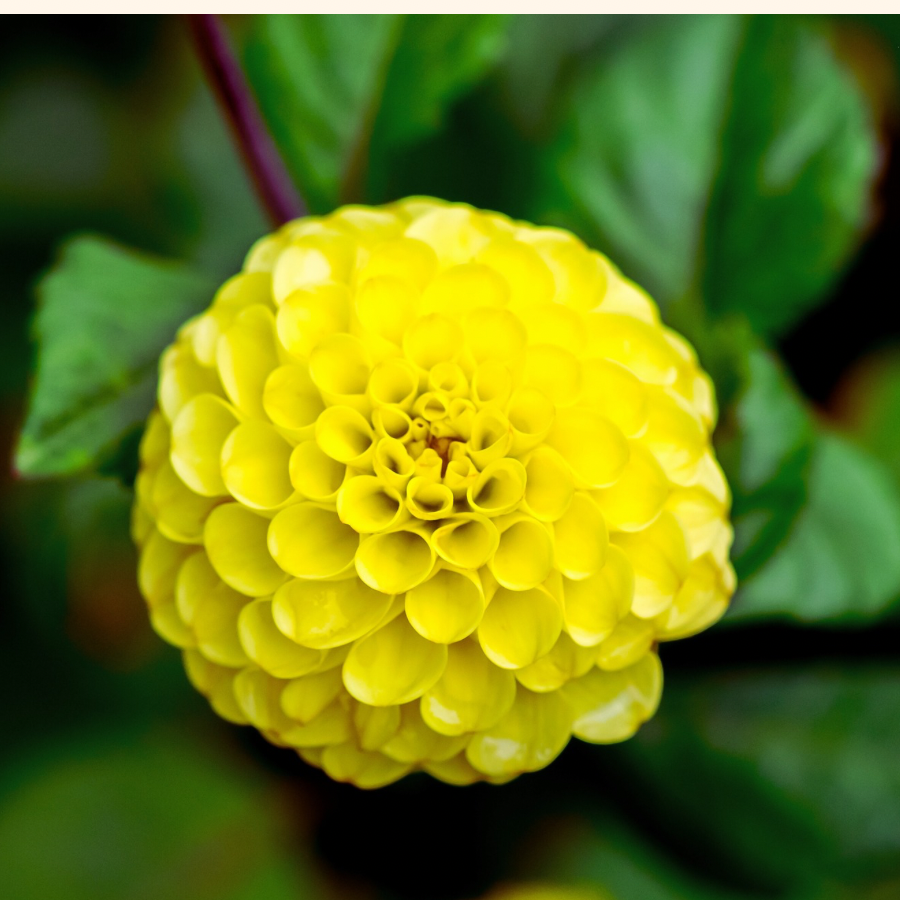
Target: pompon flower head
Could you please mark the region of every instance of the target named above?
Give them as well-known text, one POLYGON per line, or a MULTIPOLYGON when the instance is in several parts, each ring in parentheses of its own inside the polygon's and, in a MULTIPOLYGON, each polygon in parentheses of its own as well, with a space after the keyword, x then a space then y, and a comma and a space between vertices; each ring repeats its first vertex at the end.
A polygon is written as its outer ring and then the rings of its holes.
POLYGON ((242 272, 223 284, 207 311, 185 324, 160 361, 159 403, 143 438, 133 530, 141 551, 139 578, 155 630, 183 651, 189 678, 223 718, 255 726, 274 744, 290 747, 335 779, 377 788, 420 768, 449 783, 503 782, 551 763, 573 735, 598 744, 626 740, 656 710, 663 683, 657 643, 693 635, 720 618, 734 589, 728 488, 709 446, 715 410, 712 386, 686 341, 661 324, 655 304, 608 261, 565 231, 533 226, 461 205, 414 197, 382 208, 345 207, 328 216, 293 221, 252 247, 242 272))

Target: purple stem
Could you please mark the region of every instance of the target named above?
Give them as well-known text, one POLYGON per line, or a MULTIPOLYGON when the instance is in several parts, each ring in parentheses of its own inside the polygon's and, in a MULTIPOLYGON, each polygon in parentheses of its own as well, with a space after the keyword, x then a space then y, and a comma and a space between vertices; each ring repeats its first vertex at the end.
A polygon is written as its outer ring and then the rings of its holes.
POLYGON ((218 16, 206 14, 188 16, 198 56, 210 83, 225 111, 230 127, 260 200, 276 226, 309 213, 299 194, 269 133, 241 68, 232 50, 224 27, 218 16))

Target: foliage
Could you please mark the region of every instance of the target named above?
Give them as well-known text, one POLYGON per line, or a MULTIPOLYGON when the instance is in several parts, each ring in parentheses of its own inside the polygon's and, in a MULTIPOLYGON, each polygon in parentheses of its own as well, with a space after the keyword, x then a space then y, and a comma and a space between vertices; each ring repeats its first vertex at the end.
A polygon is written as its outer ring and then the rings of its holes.
MULTIPOLYGON (((689 336, 716 384, 721 416, 715 440, 733 492, 739 592, 724 626, 671 652, 672 667, 659 720, 621 751, 567 751, 576 789, 548 772, 535 801, 509 786, 480 807, 536 833, 542 849, 516 875, 602 886, 618 898, 740 898, 767 892, 783 897, 882 900, 900 891, 895 670, 859 660, 892 652, 895 601, 900 597, 900 377, 895 348, 857 369, 829 408, 799 388, 819 366, 814 347, 802 359, 789 349, 837 303, 864 322, 868 350, 887 328, 851 281, 859 267, 874 267, 878 298, 894 295, 897 206, 880 167, 896 137, 896 25, 892 20, 741 17, 251 16, 230 21, 256 97, 297 185, 317 214, 349 201, 375 202, 425 192, 572 229, 652 291, 667 321, 689 336), (875 228, 891 243, 881 257, 854 256, 875 228), (718 640, 755 664, 737 672, 713 650, 718 640), (790 667, 767 664, 770 647, 789 648, 790 667), (569 824, 549 841, 551 810, 569 824)), ((50 72, 12 57, 0 91, 0 225, 12 298, 46 261, 46 248, 74 228, 110 233, 68 238, 38 285, 31 395, 14 462, 24 477, 115 474, 128 481, 141 424, 153 405, 157 358, 181 322, 202 307, 265 225, 196 71, 179 57, 176 23, 161 23, 140 40, 121 23, 103 52, 139 48, 109 73, 77 58, 50 72)), ((92 496, 124 523, 129 494, 87 480, 74 488, 0 482, 4 560, 14 569, 9 616, 26 637, 1 644, 8 684, 36 660, 52 659, 9 706, 13 730, 43 735, 60 755, 4 793, 0 868, 26 897, 83 891, 97 870, 111 873, 105 896, 129 896, 106 850, 161 893, 196 854, 229 854, 234 835, 211 840, 180 787, 196 779, 207 803, 243 834, 266 827, 260 790, 202 770, 196 749, 168 737, 148 750, 99 743, 87 764, 76 723, 134 728, 133 706, 162 717, 182 708, 177 660, 132 659, 132 673, 109 675, 71 648, 72 621, 61 597, 109 556, 123 551, 94 527, 92 496), (41 840, 61 865, 42 867, 28 849, 41 840), (122 828, 133 842, 112 850, 102 837, 122 828), (70 771, 60 759, 83 754, 70 771), (64 869, 76 881, 52 881, 64 869)), ((249 839, 244 891, 199 882, 191 896, 293 897, 296 862, 249 839)), ((11 420, 25 378, 23 320, 12 303, 0 329, 0 355, 9 362, 0 390, 11 420)), ((365 801, 385 814, 451 808, 447 796, 421 786, 365 801)), ((522 852, 499 826, 481 850, 496 869, 522 852)), ((381 890, 413 897, 407 883, 382 877, 381 890)), ((348 858, 324 842, 321 852, 335 866, 348 858)), ((452 879, 442 896, 475 895, 452 879)), ((351 802, 318 786, 330 803, 351 802)), ((371 826, 371 845, 390 839, 371 826)))

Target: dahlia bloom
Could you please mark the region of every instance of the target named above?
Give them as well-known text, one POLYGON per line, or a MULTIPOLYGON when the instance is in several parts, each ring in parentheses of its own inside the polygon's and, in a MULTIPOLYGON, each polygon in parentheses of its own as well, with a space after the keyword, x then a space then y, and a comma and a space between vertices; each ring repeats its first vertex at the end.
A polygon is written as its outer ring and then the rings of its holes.
POLYGON ((207 311, 186 323, 161 359, 158 400, 142 441, 133 530, 141 551, 139 578, 156 631, 183 651, 188 676, 223 718, 250 725, 339 780, 376 788, 419 768, 448 783, 503 782, 551 763, 573 735, 598 744, 626 740, 656 710, 663 684, 657 642, 693 635, 720 618, 734 589, 728 488, 709 446, 715 411, 712 385, 686 341, 660 323, 656 305, 606 259, 563 230, 533 226, 458 204, 414 197, 379 209, 355 206, 289 223, 251 248, 242 272, 223 284, 207 311))

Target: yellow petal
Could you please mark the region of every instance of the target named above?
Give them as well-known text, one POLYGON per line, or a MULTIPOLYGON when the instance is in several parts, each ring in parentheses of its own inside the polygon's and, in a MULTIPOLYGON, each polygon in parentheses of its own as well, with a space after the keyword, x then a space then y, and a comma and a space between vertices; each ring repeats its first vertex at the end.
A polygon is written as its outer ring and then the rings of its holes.
POLYGON ((371 368, 371 359, 365 346, 360 339, 348 334, 334 334, 323 338, 312 351, 309 358, 309 372, 312 380, 328 403, 346 402, 342 398, 365 394, 371 368))
POLYGON ((608 636, 631 607, 634 593, 634 574, 629 560, 620 548, 612 544, 608 549, 606 564, 597 574, 585 579, 573 581, 567 579, 564 584, 564 609, 566 630, 576 643, 586 647, 594 647, 608 636))
POLYGON ((632 611, 641 618, 650 618, 659 614, 671 604, 679 590, 687 573, 688 563, 687 549, 683 531, 671 513, 663 512, 655 522, 642 531, 633 534, 619 533, 614 535, 615 542, 627 555, 635 572, 635 590, 632 611))
POLYGON ((639 531, 653 522, 661 511, 669 494, 669 484, 665 474, 651 453, 638 443, 632 443, 630 459, 616 483, 610 487, 593 491, 592 497, 603 513, 604 518, 611 529, 622 531, 639 531))
POLYGON ((376 707, 361 703, 357 703, 353 716, 354 724, 361 749, 371 751, 381 749, 398 731, 401 725, 401 707, 397 706, 376 707))
POLYGON ((488 359, 478 365, 473 375, 471 393, 475 405, 480 408, 490 404, 501 407, 505 404, 511 393, 513 385, 513 377, 508 367, 498 360, 488 359))
POLYGON ((469 453, 476 466, 483 468, 492 463, 502 460, 510 449, 513 438, 513 432, 509 421, 504 414, 495 408, 489 407, 479 411, 473 419, 471 436, 468 443, 469 453))
POLYGON ((634 437, 641 433, 647 424, 648 404, 646 390, 637 377, 621 364, 605 359, 590 359, 583 361, 581 369, 581 394, 578 403, 592 409, 610 421, 627 437, 634 437))
POLYGON ((247 718, 238 705, 234 694, 233 683, 238 670, 216 665, 205 658, 199 651, 189 649, 184 651, 183 658, 188 677, 193 686, 202 694, 208 698, 212 707, 218 715, 235 724, 247 724, 247 718))
POLYGON ((294 678, 311 673, 321 664, 325 656, 325 651, 302 646, 284 635, 276 626, 273 616, 272 599, 266 598, 257 600, 247 605, 241 612, 238 624, 238 632, 243 649, 249 658, 268 673, 278 678, 294 678))
POLYGON ((402 498, 399 493, 381 482, 376 476, 359 476, 348 479, 337 495, 337 510, 340 520, 359 533, 374 533, 383 531, 399 526, 406 517, 406 513, 402 498))
POLYGON ((520 358, 525 348, 527 339, 526 329, 518 317, 508 310, 495 308, 473 310, 465 319, 464 328, 468 349, 476 363, 495 361, 503 364, 514 365, 520 358))
POLYGON ((407 703, 419 697, 439 679, 446 665, 447 649, 445 645, 433 643, 421 637, 411 626, 404 616, 400 616, 379 630, 358 641, 353 646, 343 666, 343 680, 348 692, 359 701, 374 706, 384 706, 407 703))
POLYGON ((499 533, 490 520, 476 513, 452 515, 433 533, 431 541, 438 555, 452 565, 464 569, 475 570, 484 565, 494 554, 499 544, 499 533))
POLYGON ((468 262, 491 240, 489 227, 477 211, 463 205, 453 204, 432 209, 413 221, 407 228, 405 233, 407 237, 421 240, 434 248, 442 266, 447 267, 468 262))
POLYGON ((388 533, 373 535, 363 539, 356 554, 356 569, 361 579, 372 588, 390 594, 400 594, 423 582, 431 572, 435 562, 436 555, 427 538, 421 533, 409 527, 388 533))
POLYGON ((619 430, 606 419, 588 410, 582 409, 565 409, 558 411, 555 421, 547 437, 547 443, 565 459, 576 477, 586 486, 596 488, 609 486, 617 480, 628 461, 630 454, 629 445, 619 430))
POLYGON ((527 479, 525 469, 519 461, 506 458, 488 464, 466 492, 469 504, 474 511, 488 517, 498 516, 513 511, 523 498, 527 479))
POLYGON ((513 674, 492 664, 474 641, 462 641, 449 647, 447 665, 439 681, 423 694, 420 703, 421 715, 430 728, 439 733, 454 736, 489 728, 498 722, 511 708, 516 696, 516 682, 513 674))
POLYGON ((527 352, 524 373, 525 384, 540 391, 558 407, 572 406, 580 395, 582 382, 581 366, 576 357, 567 350, 548 344, 531 345, 527 352))
POLYGON ((523 504, 525 510, 541 521, 552 522, 561 518, 567 511, 574 495, 574 484, 570 470, 557 452, 550 447, 539 446, 524 460, 527 480, 523 504))
POLYGON ((526 515, 514 515, 500 524, 500 535, 499 546, 488 564, 492 573, 500 585, 514 591, 521 591, 536 587, 548 577, 553 565, 553 542, 547 526, 526 515))
POLYGON ((218 499, 203 496, 191 491, 176 473, 167 458, 161 465, 153 479, 151 499, 153 508, 156 512, 156 524, 162 534, 174 541, 189 543, 202 543, 203 527, 208 514, 219 503, 218 499))
POLYGON ((346 283, 356 258, 355 246, 351 238, 327 233, 309 233, 292 241, 290 245, 281 252, 273 269, 273 292, 276 302, 280 304, 294 291, 305 286, 315 285, 329 281, 346 283))
POLYGON ((391 605, 391 596, 373 590, 355 578, 327 582, 296 579, 288 582, 276 592, 273 603, 273 618, 280 631, 289 638, 305 646, 316 649, 325 649, 344 645, 366 634, 381 622, 391 605))
POLYGON ((494 664, 507 669, 517 669, 529 665, 552 648, 558 637, 562 626, 562 614, 557 600, 542 587, 524 591, 511 591, 501 587, 494 595, 485 612, 478 630, 478 639, 486 655, 494 664))
POLYGON ((362 327, 373 334, 396 345, 401 343, 404 332, 414 317, 419 304, 419 292, 410 282, 392 275, 383 275, 369 278, 362 283, 356 292, 355 305, 357 316, 362 327))
POLYGON ((448 760, 437 762, 428 762, 423 765, 424 770, 445 783, 457 786, 469 785, 485 779, 484 775, 473 768, 463 752, 448 760))
POLYGON ((563 350, 576 357, 582 357, 586 342, 584 316, 578 312, 554 302, 553 304, 529 310, 521 315, 527 329, 529 341, 532 346, 549 345, 563 350))
POLYGON ((645 655, 652 645, 655 637, 655 630, 652 623, 629 614, 619 622, 611 634, 600 644, 597 659, 598 666, 605 670, 616 670, 632 665, 645 655))
POLYGON ((530 665, 515 672, 515 677, 523 686, 532 691, 542 693, 556 690, 573 678, 582 676, 593 666, 597 653, 596 648, 586 648, 575 643, 567 633, 561 633, 556 643, 548 653, 530 665))
POLYGON ((326 502, 334 500, 345 479, 347 469, 345 465, 335 460, 323 452, 315 441, 310 440, 298 444, 291 453, 289 464, 289 475, 292 485, 300 494, 313 501, 326 502))
POLYGON ((423 476, 418 476, 411 479, 407 485, 406 500, 406 507, 413 516, 423 520, 433 520, 445 518, 453 512, 454 498, 452 491, 446 486, 423 476))
POLYGON ((216 370, 202 365, 196 358, 189 344, 175 344, 167 349, 163 354, 160 361, 160 377, 158 393, 159 404, 165 418, 172 423, 186 403, 199 394, 211 394, 225 398, 216 370))
POLYGON ((539 694, 520 688, 517 693, 515 702, 509 712, 493 726, 474 735, 465 751, 472 766, 479 771, 492 776, 514 775, 522 772, 539 770, 554 760, 567 744, 571 733, 571 713, 556 692, 539 694))
POLYGON ((315 440, 323 452, 336 461, 359 468, 368 468, 375 439, 372 429, 367 420, 356 410, 346 406, 333 406, 326 409, 319 417, 316 423, 315 440))
POLYGON ((620 271, 606 258, 600 255, 601 263, 606 270, 608 280, 606 293, 598 309, 599 312, 629 315, 652 325, 659 324, 659 313, 655 303, 643 289, 622 275, 620 271))
POLYGON ((415 463, 403 443, 398 440, 390 438, 383 438, 378 441, 373 454, 373 467, 376 474, 386 485, 397 491, 404 492, 408 482, 415 472, 415 463))
POLYGON ((197 639, 193 631, 183 620, 174 601, 169 599, 149 610, 150 623, 156 633, 166 641, 174 646, 184 649, 193 648, 197 646, 197 639))
POLYGON ((444 315, 433 313, 418 318, 413 322, 404 335, 403 344, 405 355, 418 367, 427 371, 439 363, 447 361, 455 361, 460 354, 464 343, 463 331, 456 322, 444 315))
POLYGON ((303 724, 307 724, 320 715, 343 691, 343 684, 340 668, 335 668, 325 672, 306 675, 288 681, 281 694, 280 701, 283 712, 289 717, 303 724))
POLYGON ((238 637, 238 618, 248 601, 246 597, 221 582, 214 589, 197 598, 191 624, 197 639, 197 646, 201 653, 213 662, 224 666, 239 667, 247 664, 248 659, 238 637))
POLYGON ((321 394, 311 379, 307 365, 298 363, 279 367, 272 371, 265 382, 262 401, 265 412, 276 426, 301 434, 305 437, 312 437, 314 426, 318 417, 326 409, 321 394))
POLYGON ((437 275, 424 291, 421 301, 421 314, 440 313, 458 319, 470 312, 484 308, 502 307, 509 301, 509 286, 492 268, 476 263, 466 263, 449 267, 437 275))
POLYGON ((231 433, 222 447, 221 458, 222 477, 230 493, 244 505, 261 510, 274 509, 286 503, 292 497, 293 489, 289 475, 289 462, 293 448, 271 425, 260 421, 248 421, 237 426, 231 433))
POLYGON ((325 283, 297 290, 288 295, 278 310, 276 321, 276 330, 280 342, 287 352, 297 359, 306 360, 319 342, 328 335, 345 332, 349 326, 350 294, 345 284, 325 283))
POLYGON ((670 480, 683 486, 693 483, 698 475, 698 470, 708 446, 708 439, 701 421, 680 397, 660 389, 648 390, 648 426, 640 440, 654 456, 670 480))
POLYGON ((182 563, 191 555, 194 548, 188 545, 174 542, 165 537, 158 531, 154 530, 141 550, 138 572, 138 579, 141 592, 151 607, 160 604, 174 597, 176 579, 182 563))
POLYGON ((230 433, 238 425, 238 418, 233 408, 218 397, 210 394, 201 394, 190 401, 184 406, 172 426, 172 446, 170 458, 175 470, 188 487, 196 493, 206 496, 222 496, 228 493, 222 477, 220 461, 222 447, 230 433))
POLYGON ((351 742, 326 747, 321 758, 322 767, 331 778, 340 782, 352 782, 359 788, 372 789, 384 786, 401 778, 410 771, 410 766, 391 759, 378 752, 359 750, 351 742))
POLYGON ((267 548, 266 539, 269 521, 236 503, 226 503, 215 508, 207 520, 204 531, 204 542, 211 564, 223 581, 241 593, 250 596, 257 597, 269 595, 285 580, 285 576, 272 558, 267 548))
POLYGON ((629 315, 594 313, 586 317, 588 342, 587 353, 589 357, 608 359, 623 365, 644 383, 659 385, 671 384, 676 380, 681 362, 679 355, 667 342, 660 328, 629 315))
POLYGON ((733 588, 728 582, 729 570, 723 570, 710 552, 691 562, 686 578, 670 608, 656 619, 660 640, 666 640, 687 636, 709 626, 725 613, 733 588))
POLYGON ((415 369, 408 361, 398 358, 389 358, 380 362, 374 367, 368 382, 368 394, 374 404, 396 406, 405 411, 410 410, 418 392, 419 382, 415 369))
POLYGON ((473 632, 481 620, 486 603, 483 589, 477 571, 445 569, 440 570, 430 579, 407 592, 405 603, 406 615, 413 627, 425 638, 433 642, 448 644, 461 640, 473 632))
POLYGON ((271 556, 284 571, 297 577, 313 579, 330 578, 350 570, 359 542, 359 535, 349 526, 343 523, 335 511, 317 505, 305 502, 293 505, 281 511, 272 520, 268 530, 268 546, 271 556))
POLYGON ((574 714, 573 733, 582 740, 601 744, 619 742, 632 736, 644 721, 650 718, 658 706, 662 689, 662 669, 656 654, 648 653, 636 665, 613 672, 605 672, 595 668, 584 676, 565 685, 560 692, 574 714))
POLYGON ((700 487, 677 488, 669 495, 665 508, 675 516, 686 535, 688 542, 691 559, 701 556, 713 548, 722 525, 726 520, 726 510, 722 503, 706 490, 700 487))
POLYGON ((426 242, 409 238, 399 238, 381 242, 371 249, 367 259, 359 271, 358 280, 362 286, 368 279, 384 276, 393 277, 404 281, 420 291, 426 286, 433 276, 438 266, 438 261, 434 250, 426 242))
POLYGON ((246 415, 256 418, 265 418, 265 413, 262 402, 264 387, 270 374, 280 364, 276 348, 275 321, 270 308, 257 304, 241 311, 229 329, 219 338, 216 353, 216 362, 220 378, 229 398, 236 408, 246 415))
POLYGON ((452 758, 465 748, 468 738, 464 736, 454 737, 439 733, 431 729, 421 716, 418 703, 412 702, 400 707, 401 721, 397 732, 383 746, 380 751, 399 762, 414 764, 427 760, 441 761, 452 758))
POLYGON ((586 493, 576 491, 566 512, 553 525, 556 566, 561 573, 571 579, 586 578, 598 572, 604 566, 609 540, 606 524, 598 507, 586 493))
POLYGON ((477 261, 493 269, 501 275, 510 287, 510 306, 518 311, 549 303, 552 299, 555 292, 555 281, 547 265, 533 248, 512 239, 499 240, 494 239, 478 253, 477 261))

